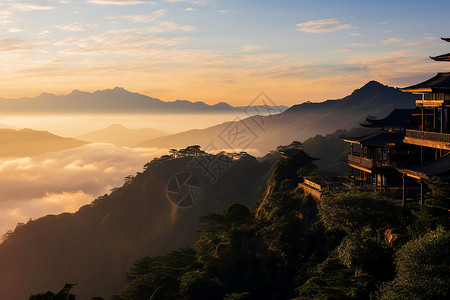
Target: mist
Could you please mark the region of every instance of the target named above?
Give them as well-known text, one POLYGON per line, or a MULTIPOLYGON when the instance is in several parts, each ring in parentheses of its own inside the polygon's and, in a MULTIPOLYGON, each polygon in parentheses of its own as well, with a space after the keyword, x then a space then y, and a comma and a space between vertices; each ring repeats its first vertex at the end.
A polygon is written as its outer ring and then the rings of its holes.
POLYGON ((58 214, 64 212, 75 212, 82 206, 89 203, 99 196, 109 192, 111 188, 122 186, 125 176, 133 175, 142 170, 144 165, 155 157, 167 154, 167 149, 149 148, 121 148, 108 144, 89 144, 82 147, 57 152, 53 152, 34 157, 26 157, 11 159, 0 159, 0 189, 2 193, 0 200, 0 235, 15 228, 16 224, 27 222, 30 218, 34 219, 49 214, 58 214))
POLYGON ((237 118, 244 118, 249 116, 243 112, 241 113, 205 114, 81 114, 28 114, 18 115, 12 114, 4 115, 0 115, 0 122, 8 126, 19 128, 30 128, 35 130, 48 131, 54 134, 69 137, 74 137, 96 130, 102 129, 113 124, 120 124, 131 129, 146 128, 152 128, 161 130, 169 134, 177 133, 191 129, 201 129, 216 125, 223 122, 235 120, 237 118))

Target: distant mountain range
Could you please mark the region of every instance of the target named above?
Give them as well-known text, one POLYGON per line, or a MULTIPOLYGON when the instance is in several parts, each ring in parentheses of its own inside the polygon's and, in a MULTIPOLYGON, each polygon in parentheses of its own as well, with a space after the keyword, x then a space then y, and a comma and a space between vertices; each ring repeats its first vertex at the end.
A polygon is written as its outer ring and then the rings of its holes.
POLYGON ((0 112, 31 113, 120 113, 219 113, 246 112, 250 115, 256 114, 263 109, 268 110, 283 111, 289 107, 285 106, 272 106, 264 107, 264 103, 254 103, 259 105, 248 107, 241 106, 235 107, 223 102, 218 103, 214 105, 209 105, 203 102, 192 102, 185 100, 178 100, 171 102, 167 102, 137 93, 133 93, 119 87, 113 89, 99 90, 92 93, 75 90, 67 95, 55 95, 47 93, 43 93, 35 98, 28 98, 12 99, 0 98, 0 112))
POLYGON ((0 147, 0 157, 21 157, 38 155, 43 153, 63 150, 78 147, 89 143, 72 138, 67 138, 58 136, 45 131, 38 131, 30 129, 23 129, 19 130, 9 129, 0 129, 0 140, 2 147, 0 147))
POLYGON ((110 143, 120 147, 134 147, 140 144, 146 140, 152 139, 158 137, 167 135, 168 134, 157 129, 148 128, 136 129, 130 129, 118 124, 115 124, 103 129, 91 132, 78 136, 77 139, 83 140, 91 142, 104 143, 110 143))
POLYGON ((195 129, 180 133, 161 137, 145 142, 140 146, 147 147, 164 147, 181 148, 190 145, 197 144, 209 150, 220 149, 233 149, 237 151, 248 149, 257 149, 263 154, 283 144, 288 144, 294 140, 302 141, 319 134, 327 134, 339 129, 349 129, 357 126, 369 115, 376 117, 385 117, 395 108, 414 108, 417 96, 410 93, 405 93, 395 88, 383 85, 375 81, 371 81, 359 89, 356 89, 352 94, 337 100, 329 100, 319 103, 305 103, 293 106, 282 113, 266 116, 254 116, 232 122, 228 122, 204 129, 199 130, 195 129))

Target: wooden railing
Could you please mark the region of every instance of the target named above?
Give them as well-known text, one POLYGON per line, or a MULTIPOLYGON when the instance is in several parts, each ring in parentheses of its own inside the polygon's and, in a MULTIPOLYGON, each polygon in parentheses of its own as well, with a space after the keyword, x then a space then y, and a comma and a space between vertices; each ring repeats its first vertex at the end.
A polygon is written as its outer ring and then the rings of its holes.
POLYGON ((322 189, 320 185, 312 181, 305 178, 304 179, 304 184, 306 184, 320 191, 322 189))
POLYGON ((351 163, 353 163, 366 168, 373 168, 374 164, 374 163, 373 159, 370 159, 357 156, 349 154, 348 157, 348 161, 351 163))
POLYGON ((386 161, 380 161, 372 159, 366 158, 361 157, 349 154, 348 156, 348 160, 349 162, 366 168, 381 167, 395 167, 396 165, 395 163, 386 161))
POLYGON ((406 130, 406 135, 404 136, 411 138, 425 140, 443 143, 449 143, 450 145, 450 134, 433 132, 424 131, 412 130, 406 130))

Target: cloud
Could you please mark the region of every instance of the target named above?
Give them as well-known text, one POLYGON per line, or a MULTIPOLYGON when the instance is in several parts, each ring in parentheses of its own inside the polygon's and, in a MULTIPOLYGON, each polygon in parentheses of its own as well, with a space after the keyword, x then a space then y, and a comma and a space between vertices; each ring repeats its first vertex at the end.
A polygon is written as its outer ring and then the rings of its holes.
POLYGON ((434 37, 428 36, 430 37, 425 37, 423 40, 419 41, 409 42, 404 44, 404 45, 409 46, 414 46, 423 44, 432 42, 433 41, 437 39, 434 37))
POLYGON ((246 45, 242 46, 241 51, 241 52, 250 53, 255 52, 262 49, 263 47, 258 45, 254 45, 248 44, 250 45, 246 45))
POLYGON ((1 39, 0 42, 0 52, 18 51, 25 50, 29 50, 34 49, 29 43, 21 39, 1 39))
POLYGON ((14 27, 10 29, 9 28, 8 32, 15 33, 26 31, 23 29, 18 27, 14 27))
POLYGON ((154 2, 147 2, 135 0, 88 0, 87 2, 92 4, 109 5, 133 5, 145 3, 150 4, 154 4, 154 2))
POLYGON ((385 40, 382 41, 384 45, 391 43, 399 42, 404 41, 404 39, 397 37, 393 37, 395 38, 392 38, 385 40))
POLYGON ((358 47, 363 46, 367 46, 367 44, 365 43, 352 43, 351 46, 357 46, 358 47))
POLYGON ((95 28, 99 26, 96 24, 78 23, 72 23, 74 24, 66 25, 61 25, 55 26, 58 28, 64 30, 78 32, 82 32, 86 30, 86 28, 95 28))
POLYGON ((54 7, 49 5, 40 4, 28 3, 18 3, 14 4, 11 4, 9 8, 13 10, 29 11, 36 10, 47 10, 54 9, 54 7))
POLYGON ((122 186, 124 177, 142 170, 143 165, 154 157, 167 154, 167 149, 140 149, 120 148, 107 144, 90 144, 83 147, 46 154, 39 156, 14 159, 0 159, 0 189, 2 193, 0 200, 0 237, 7 229, 13 229, 18 222, 25 222, 30 218, 36 218, 48 214, 55 214, 67 211, 72 212, 76 211, 79 207, 92 201, 97 197, 106 193, 112 188, 122 186))
POLYGON ((320 33, 331 32, 339 30, 349 29, 353 29, 357 28, 349 24, 340 24, 341 21, 337 18, 331 18, 329 19, 313 20, 297 24, 296 25, 298 28, 295 30, 311 33, 320 33))
POLYGON ((164 9, 160 9, 149 14, 143 15, 132 15, 118 16, 112 17, 110 16, 105 18, 108 19, 128 19, 132 20, 137 23, 144 23, 153 22, 159 19, 165 15, 167 11, 164 9))

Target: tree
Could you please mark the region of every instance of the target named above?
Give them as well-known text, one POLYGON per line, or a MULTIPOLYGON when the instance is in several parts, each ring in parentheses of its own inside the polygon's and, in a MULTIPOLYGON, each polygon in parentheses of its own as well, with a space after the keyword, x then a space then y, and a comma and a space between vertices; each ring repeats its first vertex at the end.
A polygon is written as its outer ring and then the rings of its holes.
POLYGON ((450 230, 450 183, 444 182, 437 177, 433 177, 426 182, 429 191, 425 194, 424 205, 420 213, 416 213, 416 215, 422 228, 426 230, 429 229, 436 229, 437 225, 441 225, 450 230))
POLYGON ((428 233, 405 244, 397 253, 396 266, 397 274, 395 279, 381 288, 381 293, 380 298, 384 300, 407 299, 449 299, 450 295, 450 232, 441 227, 437 229, 428 233))
POLYGON ((221 282, 216 278, 212 278, 209 274, 204 271, 196 270, 185 273, 180 279, 180 287, 181 295, 189 299, 197 299, 199 300, 204 299, 206 300, 223 299, 224 294, 221 282))
POLYGON ((58 292, 56 294, 50 291, 46 292, 47 293, 42 293, 35 295, 31 295, 28 300, 75 300, 77 296, 69 292, 76 284, 74 284, 66 283, 64 287, 58 292))
POLYGON ((389 198, 385 194, 352 190, 349 192, 335 192, 332 194, 325 194, 322 198, 319 210, 321 218, 326 228, 333 231, 342 231, 351 234, 360 233, 368 228, 374 231, 379 231, 393 227, 398 224, 401 213, 401 209, 389 198))

